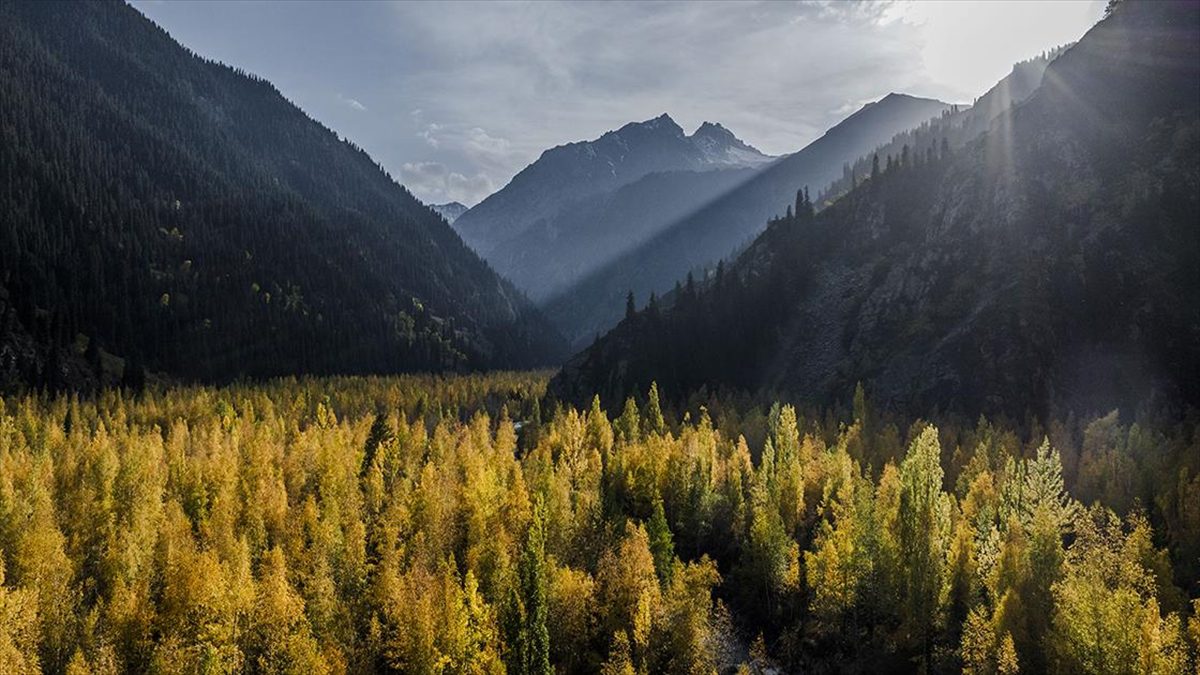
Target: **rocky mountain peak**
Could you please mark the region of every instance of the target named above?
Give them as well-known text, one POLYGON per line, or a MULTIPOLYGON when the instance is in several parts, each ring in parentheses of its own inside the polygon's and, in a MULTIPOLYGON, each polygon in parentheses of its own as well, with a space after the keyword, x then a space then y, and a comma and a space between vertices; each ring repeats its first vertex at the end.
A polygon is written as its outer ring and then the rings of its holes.
POLYGON ((632 122, 625 125, 613 133, 619 136, 626 136, 635 133, 642 133, 646 132, 674 137, 684 137, 683 129, 665 112, 657 117, 640 122, 632 122))

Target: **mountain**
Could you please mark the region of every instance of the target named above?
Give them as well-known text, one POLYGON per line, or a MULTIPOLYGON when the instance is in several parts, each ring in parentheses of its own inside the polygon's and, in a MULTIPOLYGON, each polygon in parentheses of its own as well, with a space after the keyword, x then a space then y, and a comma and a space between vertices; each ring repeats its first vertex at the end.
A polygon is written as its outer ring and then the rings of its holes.
POLYGON ((952 149, 956 149, 974 140, 987 131, 991 124, 1014 105, 1024 101, 1035 92, 1040 85, 1046 66, 1066 47, 1059 47, 1014 65, 1012 71, 981 96, 969 107, 953 106, 941 115, 922 122, 919 126, 898 133, 888 142, 871 150, 852 163, 843 166, 842 175, 832 183, 822 189, 816 203, 820 209, 839 196, 851 190, 859 179, 869 174, 875 156, 882 162, 888 157, 900 158, 906 145, 913 151, 933 149, 940 152, 943 140, 952 149))
POLYGON ((112 354, 178 378, 222 380, 240 376, 530 366, 553 359, 559 344, 554 331, 519 292, 489 269, 436 214, 388 176, 375 161, 288 102, 269 82, 190 53, 130 6, 120 2, 72 3, 0 3, 0 242, 0 384, 39 383, 55 389, 65 383, 114 377, 112 354))
POLYGON ((438 205, 432 205, 431 208, 445 219, 451 225, 464 213, 468 210, 468 207, 456 201, 438 205))
POLYGON ((690 137, 666 114, 651 120, 626 125, 595 140, 564 145, 545 151, 539 159, 516 175, 510 183, 456 220, 455 230, 499 272, 538 301, 557 293, 580 278, 741 182, 773 160, 742 141, 719 124, 705 122, 690 137))
POLYGON ((553 397, 580 402, 598 390, 610 406, 656 379, 665 395, 679 400, 695 392, 729 389, 780 393, 796 401, 833 403, 860 382, 880 404, 922 416, 932 411, 999 412, 1015 416, 1200 402, 1200 192, 1200 3, 1125 2, 1046 67, 1041 87, 1026 101, 1003 114, 980 139, 957 151, 918 153, 860 183, 850 193, 815 215, 807 204, 798 217, 776 220, 730 265, 703 286, 680 294, 672 304, 640 311, 569 362, 549 386, 553 397))
POLYGON ((719 260, 754 238, 771 215, 780 214, 794 201, 797 189, 807 185, 816 191, 842 174, 842 166, 892 138, 894 134, 911 128, 950 109, 950 103, 893 93, 860 109, 800 151, 774 162, 731 190, 667 226, 641 244, 608 263, 543 304, 546 313, 577 349, 616 324, 621 316, 629 290, 643 303, 652 291, 661 295, 691 270, 719 260))
POLYGON ((743 142, 721 124, 706 121, 688 138, 701 154, 701 166, 729 168, 747 167, 751 168, 764 166, 774 159, 765 155, 755 148, 743 142))
POLYGON ((541 302, 644 242, 670 224, 698 210, 720 195, 742 184, 756 173, 753 168, 698 171, 672 171, 652 173, 612 191, 579 199, 568 205, 551 220, 543 220, 493 249, 489 258, 518 287, 524 289, 535 302, 541 302))

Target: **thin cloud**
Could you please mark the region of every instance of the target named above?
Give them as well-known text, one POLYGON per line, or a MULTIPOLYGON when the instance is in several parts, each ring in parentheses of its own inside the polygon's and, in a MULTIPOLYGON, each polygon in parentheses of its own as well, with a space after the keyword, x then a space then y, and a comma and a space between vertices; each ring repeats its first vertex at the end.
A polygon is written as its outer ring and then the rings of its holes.
POLYGON ((360 111, 365 111, 368 109, 362 103, 354 98, 346 97, 339 93, 337 96, 338 100, 355 110, 360 111))
POLYGON ((416 194, 425 196, 427 203, 440 203, 456 201, 466 204, 473 205, 495 190, 492 180, 481 173, 470 176, 448 169, 445 165, 438 162, 416 162, 403 164, 401 168, 401 181, 416 194))
POLYGON ((309 113, 361 145, 426 201, 444 201, 449 193, 469 204, 507 181, 549 147, 598 136, 625 123, 669 113, 688 130, 705 120, 719 121, 745 141, 772 155, 795 152, 864 103, 896 91, 955 102, 970 101, 1003 75, 1002 69, 1043 49, 1077 38, 1103 13, 1103 2, 982 4, 968 7, 949 2, 777 2, 633 3, 468 2, 448 3, 227 3, 216 13, 207 2, 148 3, 134 0, 136 6, 197 52, 265 76, 309 113), (361 100, 328 92, 370 92, 370 115, 361 100))

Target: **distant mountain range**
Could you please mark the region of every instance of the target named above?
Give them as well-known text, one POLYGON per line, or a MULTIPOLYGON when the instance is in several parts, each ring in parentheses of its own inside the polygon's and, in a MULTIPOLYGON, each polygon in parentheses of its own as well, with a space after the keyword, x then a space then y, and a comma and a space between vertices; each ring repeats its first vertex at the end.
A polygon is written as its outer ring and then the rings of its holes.
POLYGON ((722 191, 656 228, 653 236, 600 266, 542 303, 546 313, 575 347, 581 347, 617 323, 624 310, 626 294, 631 291, 642 305, 651 293, 664 294, 691 270, 714 264, 751 240, 761 230, 769 217, 782 213, 794 202, 797 190, 809 186, 814 193, 841 175, 844 166, 898 134, 952 109, 950 103, 892 93, 882 100, 866 105, 800 151, 769 164, 760 165, 755 173, 740 175, 722 191))
POLYGON ((1200 4, 1125 2, 1047 66, 1035 93, 986 122, 986 133, 958 148, 943 143, 959 126, 930 127, 929 135, 857 178, 851 189, 818 214, 806 204, 795 217, 774 219, 746 250, 711 278, 636 313, 569 362, 549 386, 552 397, 581 403, 598 391, 611 410, 656 380, 665 396, 675 400, 730 389, 822 405, 846 399, 859 381, 877 404, 919 415, 934 410, 1041 417, 1070 410, 1083 413, 1200 401, 1200 167, 1200 4))
POLYGON ((269 82, 195 55, 124 2, 48 3, 0 3, 0 214, 0 383, 2 389, 29 383, 51 388, 110 382, 123 371, 146 367, 178 378, 212 380, 300 373, 354 373, 531 366, 555 360, 562 345, 555 331, 517 289, 496 275, 437 215, 386 174, 372 158, 289 103, 269 82))
POLYGON ((741 141, 719 124, 705 122, 690 136, 666 114, 654 119, 625 125, 594 140, 551 148, 506 185, 455 221, 455 229, 498 271, 537 301, 554 295, 604 263, 657 233, 666 225, 692 211, 741 182, 774 159, 741 141))
POLYGON ((452 224, 464 213, 468 210, 468 207, 456 201, 438 205, 431 205, 431 208, 445 219, 447 223, 452 224))

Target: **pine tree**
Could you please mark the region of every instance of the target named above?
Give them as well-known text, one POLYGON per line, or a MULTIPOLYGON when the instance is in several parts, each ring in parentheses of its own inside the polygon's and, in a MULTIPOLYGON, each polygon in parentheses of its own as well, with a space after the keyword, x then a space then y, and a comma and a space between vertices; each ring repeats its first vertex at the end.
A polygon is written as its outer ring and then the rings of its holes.
POLYGON ((652 382, 648 394, 648 399, 644 410, 641 416, 645 434, 661 435, 666 432, 666 424, 661 410, 657 382, 652 382))
POLYGON ((617 440, 625 444, 632 444, 640 441, 640 421, 638 409, 633 397, 627 397, 621 415, 614 424, 617 440))
POLYGON ((646 308, 647 314, 653 318, 657 318, 659 311, 658 298, 656 293, 652 292, 651 291, 646 308))
POLYGON ((533 396, 529 418, 522 424, 520 432, 520 447, 524 452, 528 452, 535 447, 540 439, 541 430, 543 425, 542 416, 539 398, 533 396))
POLYGON ((364 453, 359 472, 360 480, 370 470, 376 455, 381 446, 391 441, 394 437, 393 431, 387 421, 385 413, 380 410, 376 415, 369 431, 367 440, 364 446, 364 453))
POLYGON ((627 295, 626 299, 625 314, 625 319, 627 320, 631 319, 635 316, 636 312, 635 299, 632 290, 630 290, 627 295))
POLYGON ((943 471, 940 464, 940 448, 937 429, 930 424, 914 439, 900 468, 901 480, 899 535, 901 548, 905 617, 911 637, 918 643, 928 668, 932 657, 933 636, 943 578, 943 566, 949 523, 948 505, 942 490, 943 471))
POLYGON ((853 400, 853 407, 854 421, 862 426, 864 433, 868 427, 868 419, 869 415, 865 392, 861 380, 856 385, 853 400))
POLYGON ((654 498, 653 511, 651 518, 647 525, 650 549, 653 555, 655 569, 661 582, 665 586, 670 584, 675 556, 673 537, 667 521, 661 496, 656 494, 654 498))
POLYGON ((553 672, 549 660, 550 647, 547 623, 548 608, 547 601, 545 547, 545 507, 542 498, 538 496, 534 505, 533 518, 530 525, 519 565, 520 582, 524 613, 520 646, 521 672, 533 675, 547 675, 553 672))

